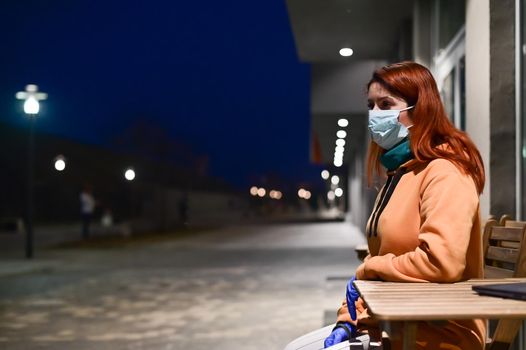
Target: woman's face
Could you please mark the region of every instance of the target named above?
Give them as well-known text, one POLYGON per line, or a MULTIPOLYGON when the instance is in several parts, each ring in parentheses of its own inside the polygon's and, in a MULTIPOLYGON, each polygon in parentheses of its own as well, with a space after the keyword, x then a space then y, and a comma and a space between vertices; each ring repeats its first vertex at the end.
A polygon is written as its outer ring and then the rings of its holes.
MULTIPOLYGON (((408 107, 407 103, 402 99, 397 97, 392 94, 381 85, 377 82, 373 82, 369 87, 368 96, 368 108, 371 110, 389 110, 391 109, 400 110, 408 107)), ((407 110, 401 112, 398 119, 400 123, 406 127, 410 127, 413 123, 411 119, 407 110)))

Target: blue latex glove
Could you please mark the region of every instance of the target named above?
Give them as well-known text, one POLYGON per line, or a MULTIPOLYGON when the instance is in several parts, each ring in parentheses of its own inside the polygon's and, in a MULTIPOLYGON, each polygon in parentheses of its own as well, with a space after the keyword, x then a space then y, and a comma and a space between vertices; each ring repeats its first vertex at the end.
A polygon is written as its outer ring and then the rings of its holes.
POLYGON ((346 294, 347 306, 352 320, 355 321, 357 318, 356 308, 355 303, 358 299, 359 298, 359 294, 355 288, 353 284, 353 283, 356 279, 356 276, 352 276, 347 285, 346 294))
POLYGON ((325 339, 324 344, 324 348, 330 347, 334 345, 350 339, 351 336, 354 336, 355 332, 355 327, 351 324, 347 322, 338 322, 330 335, 325 339))
MULTIPOLYGON (((352 337, 356 337, 356 327, 348 322, 338 322, 336 326, 333 330, 331 334, 325 339, 324 346, 326 348, 350 339, 352 337)), ((359 295, 352 283, 357 279, 354 275, 349 281, 347 285, 346 292, 346 297, 347 305, 351 318, 353 321, 357 319, 357 316, 355 302, 359 299, 359 295)))

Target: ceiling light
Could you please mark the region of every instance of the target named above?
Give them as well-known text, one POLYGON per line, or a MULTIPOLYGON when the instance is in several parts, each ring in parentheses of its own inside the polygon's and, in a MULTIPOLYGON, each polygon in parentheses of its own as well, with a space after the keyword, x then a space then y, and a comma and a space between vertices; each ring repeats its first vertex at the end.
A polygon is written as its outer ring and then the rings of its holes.
POLYGON ((346 57, 348 57, 352 55, 353 54, 353 50, 350 48, 341 48, 339 52, 341 56, 346 57))

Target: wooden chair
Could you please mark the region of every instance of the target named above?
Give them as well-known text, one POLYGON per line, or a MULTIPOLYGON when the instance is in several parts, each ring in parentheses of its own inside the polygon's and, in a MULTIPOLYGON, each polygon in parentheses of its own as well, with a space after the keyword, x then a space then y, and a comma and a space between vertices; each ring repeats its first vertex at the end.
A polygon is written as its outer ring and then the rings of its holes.
POLYGON ((363 244, 355 246, 355 251, 359 260, 363 262, 365 258, 369 253, 368 245, 366 244, 363 244))
POLYGON ((526 226, 526 221, 514 221, 510 215, 505 214, 503 215, 502 215, 499 221, 499 223, 501 226, 512 227, 522 227, 526 226))
MULTIPOLYGON (((512 217, 510 215, 506 214, 502 215, 498 221, 499 221, 499 225, 504 226, 506 221, 511 220, 512 220, 512 217)), ((490 219, 493 218, 496 220, 497 219, 493 216, 490 216, 490 219)))
POLYGON ((496 220, 488 220, 484 228, 483 238, 484 246, 484 265, 485 278, 498 278, 521 277, 526 277, 526 244, 523 244, 526 225, 521 227, 507 226, 499 225, 496 220))
MULTIPOLYGON (((484 254, 484 278, 497 278, 526 277, 526 241, 525 237, 526 229, 526 224, 518 227, 505 225, 511 221, 509 217, 499 222, 492 218, 485 223, 483 234, 484 254)), ((491 350, 500 350, 509 349, 515 338, 518 331, 523 321, 510 319, 508 320, 499 320, 493 333, 493 337, 486 345, 486 349, 491 350)))

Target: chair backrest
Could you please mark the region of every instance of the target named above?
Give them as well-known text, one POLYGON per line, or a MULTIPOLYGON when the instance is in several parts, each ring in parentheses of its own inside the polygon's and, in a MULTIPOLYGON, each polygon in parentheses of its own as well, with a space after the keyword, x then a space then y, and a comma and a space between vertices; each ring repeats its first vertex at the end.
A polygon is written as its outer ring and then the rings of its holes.
MULTIPOLYGON (((484 278, 493 278, 526 277, 526 222, 513 221, 509 215, 503 215, 498 222, 493 216, 486 222, 483 232, 484 256, 484 278)), ((522 320, 514 319, 503 319, 499 320, 490 320, 490 333, 492 337, 486 345, 486 350, 498 350, 509 349, 515 338, 522 323, 522 320)))
POLYGON ((484 278, 491 278, 526 277, 526 243, 525 239, 526 225, 521 227, 507 226, 500 225, 496 220, 491 219, 486 222, 483 233, 484 251, 484 278))
POLYGON ((499 223, 501 226, 512 227, 518 227, 522 228, 522 227, 526 226, 526 221, 516 221, 512 220, 511 216, 510 216, 506 214, 504 215, 502 215, 499 221, 499 223))
POLYGON ((499 225, 504 226, 505 226, 505 222, 508 221, 512 220, 512 217, 510 215, 506 214, 505 214, 501 216, 499 220, 499 225))

